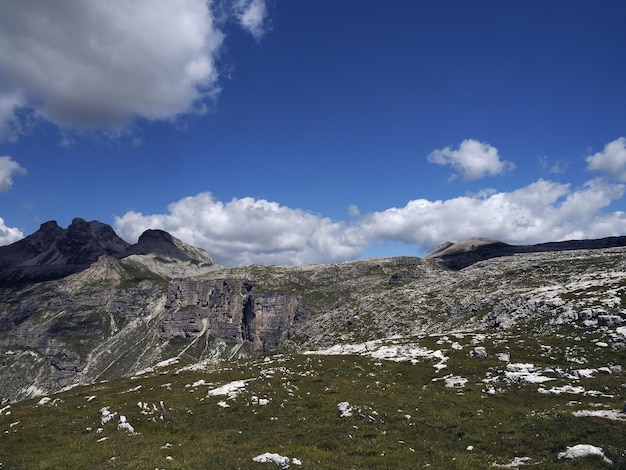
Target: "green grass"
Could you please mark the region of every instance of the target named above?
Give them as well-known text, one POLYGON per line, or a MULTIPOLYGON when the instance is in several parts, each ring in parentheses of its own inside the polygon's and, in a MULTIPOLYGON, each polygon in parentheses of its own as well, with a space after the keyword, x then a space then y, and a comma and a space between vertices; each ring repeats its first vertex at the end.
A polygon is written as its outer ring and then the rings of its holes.
MULTIPOLYGON (((383 361, 359 356, 269 356, 254 360, 223 363, 207 371, 180 371, 181 364, 143 376, 85 386, 51 396, 55 402, 37 407, 38 398, 17 403, 0 416, 0 469, 110 468, 278 468, 273 464, 254 463, 252 458, 267 451, 302 460, 302 469, 399 469, 410 468, 473 469, 490 468, 493 462, 508 463, 516 457, 530 457, 537 468, 605 468, 597 456, 565 461, 556 458, 568 446, 585 443, 601 446, 616 468, 626 467, 626 421, 574 417, 571 411, 598 406, 620 408, 624 400, 623 375, 604 375, 582 382, 587 389, 608 389, 613 398, 539 394, 537 385, 502 384, 504 392, 487 396, 481 380, 506 366, 494 358, 497 352, 509 351, 516 361, 537 360, 536 344, 485 340, 489 355, 485 360, 468 356, 469 346, 459 351, 449 350, 448 368, 436 374, 429 359, 416 364, 383 361), (207 391, 235 380, 252 379, 235 399, 207 395, 207 391), (136 431, 134 435, 117 429, 117 419, 102 426, 100 408, 107 406, 113 412, 125 415, 136 431), (463 388, 447 388, 442 380, 432 380, 446 374, 460 374, 469 380, 463 388), (340 418, 338 402, 349 401, 354 415, 340 418), (136 404, 140 401, 150 404, 150 412, 144 414, 136 404), (254 397, 270 401, 261 407, 254 397), (224 399, 230 406, 224 409, 217 404, 224 399), (210 385, 190 386, 201 379, 210 385)), ((437 337, 424 339, 424 346, 435 347, 437 337)))

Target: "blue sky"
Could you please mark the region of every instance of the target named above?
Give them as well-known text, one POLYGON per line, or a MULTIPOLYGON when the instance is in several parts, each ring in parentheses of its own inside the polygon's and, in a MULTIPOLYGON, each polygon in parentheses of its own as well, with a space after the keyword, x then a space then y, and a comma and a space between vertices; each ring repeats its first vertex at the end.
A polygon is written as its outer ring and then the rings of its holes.
POLYGON ((301 264, 395 255, 424 255, 442 241, 482 236, 517 244, 626 234, 626 64, 623 55, 626 45, 626 4, 622 1, 473 1, 419 2, 412 1, 172 0, 89 2, 70 0, 63 2, 4 0, 0 7, 0 244, 9 244, 37 230, 42 222, 53 220, 66 227, 75 216, 110 224, 130 243, 146 228, 160 228, 208 251, 220 264, 301 264))

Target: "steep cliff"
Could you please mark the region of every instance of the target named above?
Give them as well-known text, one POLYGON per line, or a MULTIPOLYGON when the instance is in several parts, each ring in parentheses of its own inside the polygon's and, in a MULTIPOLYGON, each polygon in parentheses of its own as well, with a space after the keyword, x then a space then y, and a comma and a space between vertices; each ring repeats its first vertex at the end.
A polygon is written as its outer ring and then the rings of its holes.
POLYGON ((255 293, 253 284, 240 281, 210 280, 205 281, 194 281, 172 282, 169 286, 163 319, 161 325, 161 335, 166 339, 181 338, 196 338, 202 335, 224 338, 229 341, 247 343, 252 350, 265 351, 275 348, 290 337, 291 329, 303 311, 300 299, 295 296, 273 292, 255 293))

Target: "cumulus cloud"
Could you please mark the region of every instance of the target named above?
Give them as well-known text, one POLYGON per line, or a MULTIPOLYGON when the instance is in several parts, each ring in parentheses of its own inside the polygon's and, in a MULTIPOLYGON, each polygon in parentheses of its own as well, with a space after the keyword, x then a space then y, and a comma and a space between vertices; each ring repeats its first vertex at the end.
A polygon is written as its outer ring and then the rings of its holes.
POLYGON ((4 219, 0 216, 0 246, 7 245, 18 241, 24 237, 22 232, 18 228, 8 227, 5 224, 4 219))
POLYGON ((467 139, 460 143, 458 150, 450 147, 435 150, 427 156, 427 160, 432 163, 443 165, 450 165, 457 173, 452 174, 452 179, 456 178, 460 172, 464 180, 473 180, 485 177, 503 174, 514 169, 515 165, 513 163, 501 160, 498 149, 487 143, 471 139, 467 139))
POLYGON ((294 209, 272 202, 250 198, 234 199, 227 203, 217 201, 208 192, 185 198, 170 205, 166 214, 145 215, 138 212, 129 212, 115 219, 115 227, 123 238, 133 242, 147 228, 160 228, 191 244, 204 248, 220 263, 225 265, 326 263, 358 258, 374 242, 398 241, 419 246, 423 252, 428 252, 445 240, 455 241, 474 236, 488 237, 516 244, 528 244, 569 239, 596 238, 626 233, 626 213, 604 211, 612 202, 623 197, 625 185, 611 183, 603 178, 596 178, 575 189, 566 184, 540 180, 512 192, 487 191, 446 200, 416 199, 401 208, 392 208, 353 219, 351 223, 334 221, 299 209, 294 209))
POLYGON ((8 191, 12 187, 13 183, 13 174, 25 174, 26 170, 9 156, 2 156, 0 159, 0 193, 8 191))
POLYGON ((268 26, 267 21, 267 8, 264 0, 238 0, 235 5, 235 13, 242 28, 246 30, 253 35, 255 39, 260 40, 267 31, 268 26))
POLYGON ((482 236, 517 244, 528 244, 549 241, 583 238, 592 238, 622 234, 626 232, 626 215, 622 212, 602 213, 603 209, 613 201, 623 196, 625 186, 618 184, 610 184, 606 180, 599 178, 587 182, 583 187, 572 190, 570 185, 540 180, 520 189, 510 192, 503 192, 433 201, 422 199, 410 201, 405 207, 389 209, 371 214, 361 220, 360 226, 363 236, 380 241, 393 240, 417 244, 428 250, 432 249, 445 240, 455 241, 474 236, 482 236))
POLYGON ((622 182, 626 182, 626 138, 622 137, 606 144, 603 151, 587 157, 586 160, 588 166, 587 169, 591 171, 597 171, 622 182))
POLYGON ((0 137, 9 140, 21 131, 16 111, 25 108, 59 126, 72 129, 119 128, 135 118, 154 120, 170 119, 184 113, 201 111, 218 90, 216 62, 224 34, 216 27, 207 0, 153 0, 146 2, 127 0, 110 0, 103 2, 87 2, 80 0, 66 0, 62 6, 47 0, 5 0, 0 3, 0 137))
POLYGON ((130 241, 135 241, 143 231, 149 228, 157 228, 165 230, 188 243, 201 247, 208 251, 218 263, 230 265, 265 264, 303 264, 340 261, 356 257, 369 243, 359 233, 343 222, 338 222, 301 210, 282 206, 275 202, 250 198, 234 199, 227 203, 216 201, 210 193, 202 193, 181 200, 170 205, 167 214, 144 215, 138 212, 129 212, 115 219, 115 226, 120 236, 130 241))

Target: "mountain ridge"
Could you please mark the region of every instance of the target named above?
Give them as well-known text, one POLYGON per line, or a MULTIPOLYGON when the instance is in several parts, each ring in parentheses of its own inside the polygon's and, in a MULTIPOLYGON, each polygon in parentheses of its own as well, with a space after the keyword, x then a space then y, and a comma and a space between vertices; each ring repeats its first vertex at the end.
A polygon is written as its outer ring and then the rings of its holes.
POLYGON ((75 218, 66 230, 62 228, 54 220, 41 224, 40 229, 21 240, 9 245, 0 247, 0 284, 15 284, 47 281, 62 278, 74 273, 85 270, 102 256, 108 256, 120 259, 133 255, 150 255, 178 261, 193 261, 209 265, 213 263, 210 255, 203 250, 187 244, 164 231, 152 229, 146 230, 139 238, 137 244, 131 244, 119 237, 109 225, 96 221, 88 222, 81 218, 75 218))
POLYGON ((483 238, 468 238, 455 243, 449 242, 443 242, 433 251, 425 256, 425 259, 430 259, 445 267, 455 270, 459 270, 481 261, 494 258, 519 254, 581 250, 588 250, 621 247, 626 246, 626 236, 614 236, 595 239, 571 240, 552 242, 547 242, 530 245, 511 245, 500 241, 483 238))

